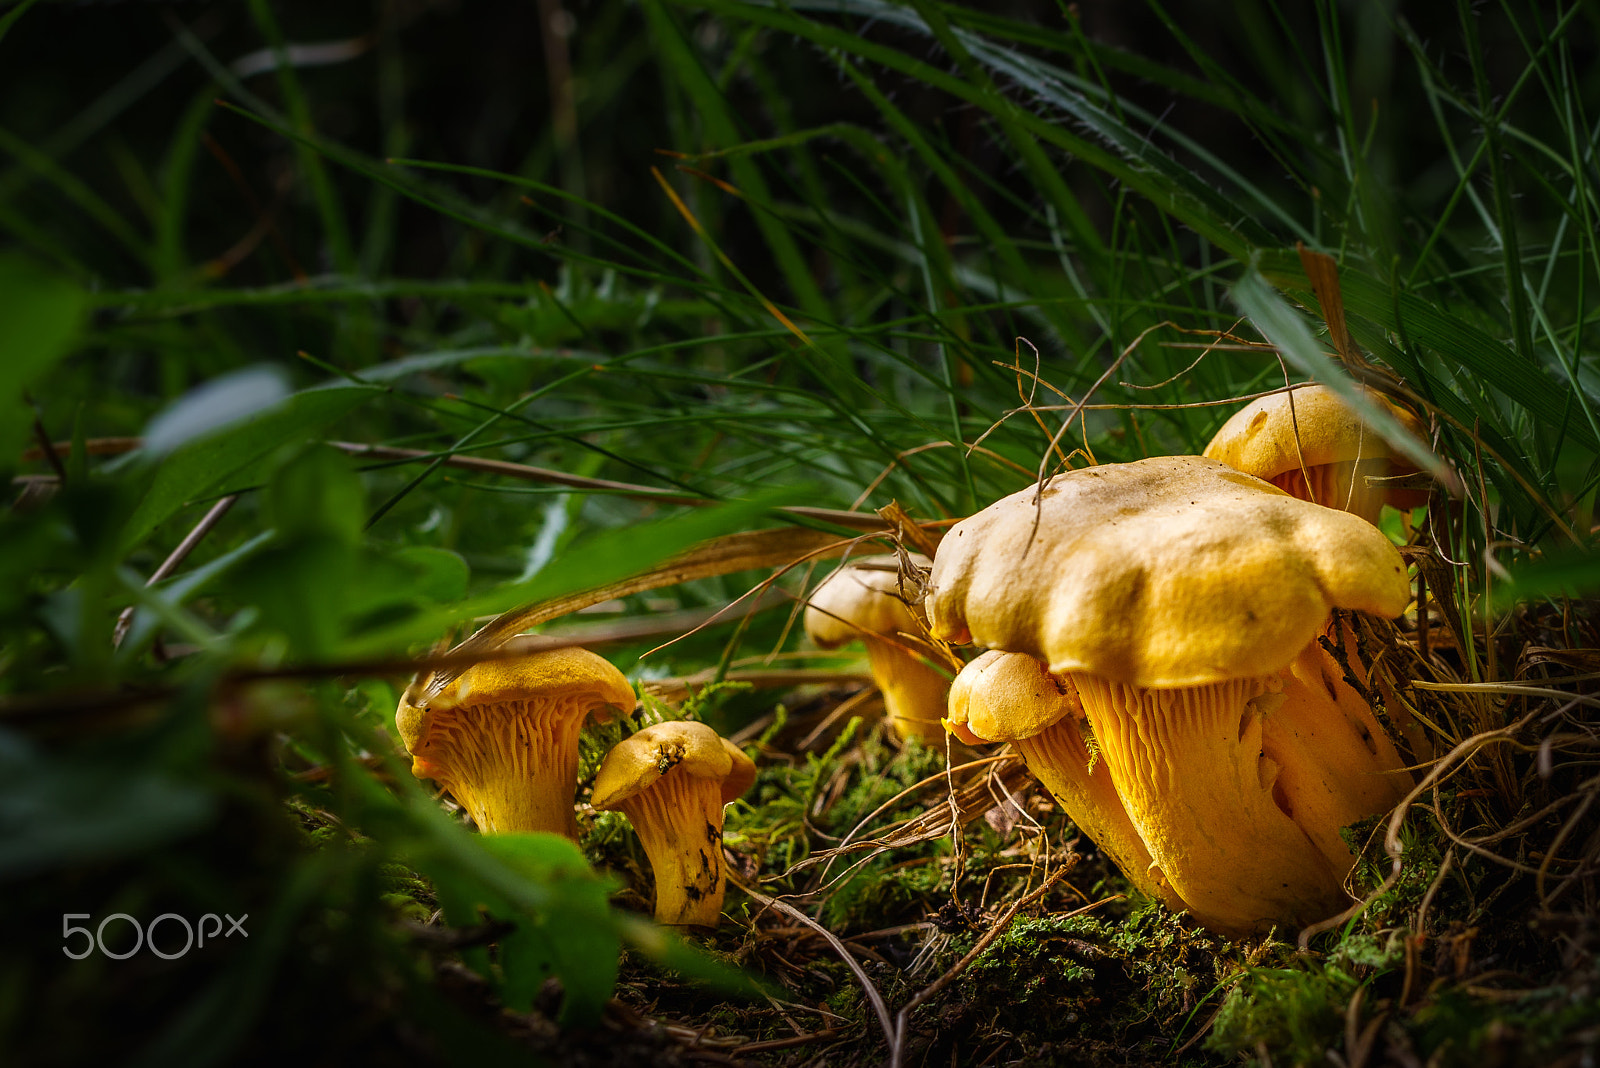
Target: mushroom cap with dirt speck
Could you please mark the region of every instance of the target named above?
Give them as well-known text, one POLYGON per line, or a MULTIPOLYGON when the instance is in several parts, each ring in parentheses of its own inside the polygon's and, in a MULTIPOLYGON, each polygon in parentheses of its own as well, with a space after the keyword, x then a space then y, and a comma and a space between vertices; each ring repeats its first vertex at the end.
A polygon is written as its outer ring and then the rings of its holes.
MULTIPOLYGON (((1376 525, 1385 503, 1403 511, 1428 503, 1427 488, 1397 484, 1389 480, 1417 472, 1417 468, 1363 421, 1332 389, 1319 384, 1309 384, 1291 391, 1260 398, 1239 411, 1223 425, 1203 453, 1240 471, 1269 481, 1296 497, 1355 514, 1376 525)), ((1397 405, 1378 392, 1362 387, 1367 397, 1384 408, 1413 435, 1426 439, 1424 427, 1411 412, 1397 405)))
POLYGON ((933 635, 944 640, 1031 654, 1057 674, 1078 671, 1138 686, 1177 687, 1273 673, 1287 666, 1318 634, 1334 606, 1397 617, 1411 599, 1405 564, 1385 535, 1356 516, 1311 504, 1215 460, 1198 457, 1160 457, 1070 471, 1005 498, 950 529, 933 564, 927 603, 933 635))
POLYGON ((607 754, 596 777, 591 804, 599 810, 617 809, 623 802, 647 789, 675 768, 679 774, 717 781, 723 804, 731 803, 745 792, 754 781, 756 770, 748 755, 705 724, 692 721, 672 721, 648 726, 618 744, 607 754))
POLYGON ((756 769, 750 758, 704 723, 676 721, 650 725, 617 745, 605 756, 596 778, 591 804, 599 810, 619 809, 628 817, 648 858, 655 878, 654 914, 658 923, 690 927, 714 927, 719 922, 725 887, 722 835, 724 807, 745 792, 754 781, 756 769))

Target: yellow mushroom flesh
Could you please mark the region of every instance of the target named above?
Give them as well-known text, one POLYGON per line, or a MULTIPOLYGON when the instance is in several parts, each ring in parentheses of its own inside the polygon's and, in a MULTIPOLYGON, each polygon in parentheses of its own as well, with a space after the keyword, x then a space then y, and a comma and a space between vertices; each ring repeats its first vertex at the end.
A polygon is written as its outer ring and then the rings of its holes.
POLYGON ((1262 717, 1257 700, 1276 691, 1278 679, 1267 676, 1173 689, 1145 688, 1076 673, 1072 676, 1095 731, 1102 757, 1137 831, 1174 892, 1204 926, 1233 936, 1263 930, 1275 923, 1311 921, 1340 908, 1343 868, 1337 869, 1273 798, 1279 768, 1261 751, 1262 717))
POLYGON ((1341 871, 1348 868, 1350 856, 1339 829, 1375 813, 1386 811, 1400 801, 1414 784, 1395 747, 1365 700, 1344 678, 1332 656, 1315 643, 1303 650, 1282 674, 1283 700, 1263 718, 1263 752, 1281 767, 1277 790, 1279 803, 1341 871))
POLYGON ((1023 654, 988 651, 967 665, 951 686, 948 729, 969 741, 1010 742, 1073 823, 1104 852, 1140 893, 1157 898, 1176 911, 1186 907, 1155 864, 1123 804, 1105 762, 1092 756, 1084 738, 1081 705, 1071 684, 1050 674, 1042 663, 1023 654))
POLYGON ((719 921, 726 888, 722 844, 723 805, 717 783, 690 774, 666 775, 657 786, 621 803, 620 808, 632 822, 651 865, 656 883, 654 913, 657 922, 668 925, 715 926, 719 921))

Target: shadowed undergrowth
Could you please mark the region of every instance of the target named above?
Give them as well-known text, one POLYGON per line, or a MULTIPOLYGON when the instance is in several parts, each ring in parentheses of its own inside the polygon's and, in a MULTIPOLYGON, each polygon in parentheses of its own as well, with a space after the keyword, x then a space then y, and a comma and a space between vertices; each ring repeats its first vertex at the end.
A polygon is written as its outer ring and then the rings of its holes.
POLYGON ((290 1055, 375 1063, 775 1063, 1579 1064, 1600 1044, 1597 903, 1594 501, 1600 454, 1593 356, 1600 289, 1597 22, 1584 4, 1401 11, 1387 5, 1084 5, 712 0, 468 5, 389 1, 361 10, 257 0, 238 6, 8 4, 0 23, 0 458, 15 495, 0 524, 0 877, 12 925, 0 963, 0 1041, 23 1063, 278 1063, 290 1055), (1229 942, 1140 899, 1008 754, 892 745, 857 653, 819 653, 803 640, 796 604, 841 556, 927 546, 952 521, 1061 468, 1199 451, 1243 399, 1305 379, 1380 387, 1423 417, 1429 504, 1384 520, 1411 567, 1419 604, 1398 621, 1361 623, 1357 675, 1418 766, 1419 787, 1397 813, 1346 831, 1362 857, 1347 887, 1365 907, 1325 930, 1229 942), (737 739, 761 770, 727 816, 727 920, 696 952, 648 924, 648 865, 621 818, 580 808, 584 845, 479 837, 414 778, 393 731, 394 706, 420 660, 497 614, 532 604, 505 629, 571 638, 614 660, 646 695, 633 720, 589 731, 579 806, 606 747, 646 721, 690 715, 737 739), (166 914, 248 916, 248 935, 168 958, 131 945, 131 930, 166 914), (121 914, 82 960, 62 953, 62 913, 81 926, 121 914))

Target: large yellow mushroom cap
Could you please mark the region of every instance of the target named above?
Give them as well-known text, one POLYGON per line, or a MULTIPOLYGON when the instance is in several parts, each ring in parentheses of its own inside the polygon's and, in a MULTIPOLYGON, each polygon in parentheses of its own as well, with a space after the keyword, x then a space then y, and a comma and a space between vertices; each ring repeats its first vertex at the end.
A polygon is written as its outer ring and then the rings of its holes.
POLYGON ((1197 457, 1161 457, 1071 471, 1009 496, 950 529, 933 564, 927 605, 934 637, 1034 655, 1056 674, 1078 671, 1137 686, 1179 687, 1275 673, 1288 665, 1316 637, 1334 606, 1397 617, 1411 599, 1405 563, 1383 533, 1358 517, 1298 500, 1219 461, 1197 457))
POLYGON ((400 701, 395 723, 408 752, 416 753, 431 716, 472 705, 495 705, 510 700, 523 700, 532 695, 548 698, 571 697, 597 719, 610 718, 615 708, 631 712, 637 699, 625 675, 609 661, 580 647, 565 647, 513 658, 483 661, 468 668, 423 707, 411 702, 409 693, 400 701))
POLYGON ((606 756, 596 777, 591 804, 598 810, 614 810, 630 798, 650 788, 665 775, 677 768, 677 774, 716 781, 724 805, 740 797, 755 780, 756 766, 741 749, 719 736, 713 728, 694 721, 673 721, 648 726, 618 744, 606 756))
POLYGON ((493 704, 537 694, 552 698, 589 696, 593 697, 597 716, 610 717, 609 706, 631 711, 636 701, 633 689, 621 671, 602 657, 579 647, 564 647, 512 658, 487 660, 474 665, 451 682, 428 706, 431 711, 442 711, 469 705, 493 704))
MULTIPOLYGON (((903 598, 899 569, 899 558, 893 555, 876 555, 852 561, 831 574, 812 593, 803 619, 807 635, 822 648, 830 648, 860 639, 866 635, 917 634, 922 630, 918 620, 903 598)), ((932 562, 919 554, 908 554, 912 563, 924 569, 932 562)))
MULTIPOLYGON (((1281 473, 1336 462, 1393 457, 1393 451, 1383 438, 1368 427, 1327 385, 1311 384, 1258 399, 1234 414, 1221 428, 1204 451, 1204 456, 1222 461, 1237 470, 1268 480, 1281 473)), ((1426 432, 1415 415, 1375 391, 1361 387, 1365 395, 1382 405, 1412 433, 1422 438, 1426 432)))

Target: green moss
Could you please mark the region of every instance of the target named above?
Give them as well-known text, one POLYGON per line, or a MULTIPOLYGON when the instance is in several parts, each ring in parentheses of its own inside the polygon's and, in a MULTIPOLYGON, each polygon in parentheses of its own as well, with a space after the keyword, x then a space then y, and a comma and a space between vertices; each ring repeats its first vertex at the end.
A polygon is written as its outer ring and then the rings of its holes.
POLYGON ((1276 1060, 1302 1066, 1325 1061, 1324 1054, 1341 1030, 1344 1007, 1359 983, 1342 970, 1330 967, 1261 968, 1247 973, 1229 992, 1206 1042, 1207 1049, 1221 1053, 1253 1050, 1264 1043, 1276 1060))

